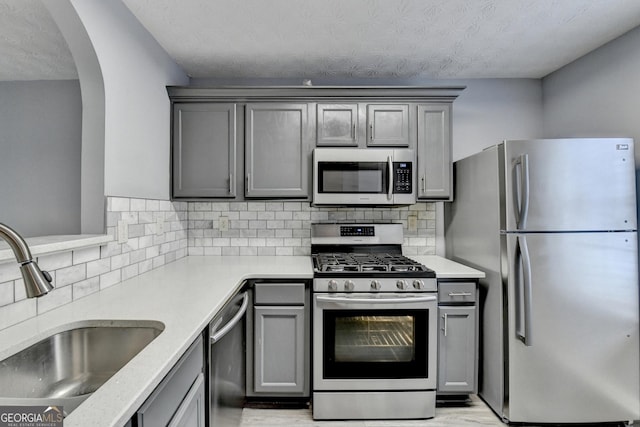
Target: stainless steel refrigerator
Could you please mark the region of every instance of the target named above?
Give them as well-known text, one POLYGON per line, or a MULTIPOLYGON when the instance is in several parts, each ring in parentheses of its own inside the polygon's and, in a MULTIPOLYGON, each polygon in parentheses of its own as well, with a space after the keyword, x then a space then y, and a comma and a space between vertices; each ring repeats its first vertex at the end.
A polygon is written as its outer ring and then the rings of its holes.
POLYGON ((486 279, 481 280, 481 346, 480 395, 505 422, 562 423, 618 422, 640 419, 639 299, 635 172, 633 139, 565 139, 506 141, 455 163, 455 198, 453 204, 445 204, 445 232, 447 257, 486 271, 486 279))

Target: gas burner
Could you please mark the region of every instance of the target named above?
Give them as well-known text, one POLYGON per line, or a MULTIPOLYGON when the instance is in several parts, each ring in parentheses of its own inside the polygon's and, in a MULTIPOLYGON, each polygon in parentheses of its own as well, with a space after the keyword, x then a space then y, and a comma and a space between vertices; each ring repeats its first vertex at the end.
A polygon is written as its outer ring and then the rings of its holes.
POLYGON ((432 273, 425 266, 413 260, 402 255, 385 253, 319 253, 313 255, 314 267, 316 273, 340 273, 357 275, 374 274, 382 274, 389 276, 404 274, 425 273, 432 273))
POLYGON ((332 264, 327 264, 325 265, 321 265, 321 271, 326 272, 356 272, 360 270, 357 265, 332 264))

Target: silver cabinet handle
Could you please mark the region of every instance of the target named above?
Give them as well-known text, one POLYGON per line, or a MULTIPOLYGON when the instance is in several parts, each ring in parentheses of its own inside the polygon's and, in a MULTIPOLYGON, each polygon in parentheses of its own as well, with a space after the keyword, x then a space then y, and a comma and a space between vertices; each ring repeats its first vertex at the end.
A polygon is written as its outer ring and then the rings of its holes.
POLYGON ((448 296, 454 297, 455 296, 470 296, 473 294, 470 292, 452 292, 448 293, 448 296))
POLYGON ((229 194, 233 195, 233 174, 230 174, 229 177, 229 194))
POLYGON ((374 125, 370 124, 370 140, 373 141, 373 126, 374 125))
POLYGON ((352 126, 352 139, 356 140, 356 125, 355 122, 352 126))
POLYGON ((442 316, 443 320, 443 334, 446 338, 447 334, 447 326, 448 314, 446 313, 442 316))
POLYGON ((210 338, 211 344, 214 344, 220 340, 235 326, 236 326, 245 314, 247 310, 249 299, 248 292, 245 292, 243 296, 241 307, 231 320, 225 325, 221 328, 210 338))
POLYGON ((426 193, 426 182, 425 177, 423 174, 421 177, 421 182, 422 192, 423 194, 426 193))
POLYGON ((517 229, 525 229, 529 207, 529 165, 528 154, 523 154, 516 158, 513 162, 514 179, 513 183, 514 193, 514 209, 516 216, 516 224, 517 229), (521 172, 518 180, 517 172, 519 168, 521 172), (518 199, 520 199, 520 203, 518 203, 518 199))

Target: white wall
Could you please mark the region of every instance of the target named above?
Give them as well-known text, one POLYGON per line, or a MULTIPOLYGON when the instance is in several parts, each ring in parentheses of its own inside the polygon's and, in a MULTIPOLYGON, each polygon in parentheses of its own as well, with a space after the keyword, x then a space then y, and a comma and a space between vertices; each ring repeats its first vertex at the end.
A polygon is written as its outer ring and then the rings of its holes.
POLYGON ((32 236, 58 234, 76 234, 80 232, 81 114, 81 98, 79 82, 75 80, 57 81, 30 81, 0 82, 0 162, 0 221, 14 228, 24 236, 32 236))
POLYGON ((98 58, 104 81, 105 114, 104 159, 105 176, 104 189, 106 195, 160 199, 168 200, 170 196, 170 105, 165 85, 185 85, 189 83, 189 78, 142 26, 120 0, 70 0, 86 30, 98 58))

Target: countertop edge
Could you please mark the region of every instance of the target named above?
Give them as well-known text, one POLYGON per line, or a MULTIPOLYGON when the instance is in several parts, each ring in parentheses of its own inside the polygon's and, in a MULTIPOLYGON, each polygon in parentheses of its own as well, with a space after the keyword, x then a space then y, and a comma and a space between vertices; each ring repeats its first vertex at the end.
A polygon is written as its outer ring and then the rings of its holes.
MULTIPOLYGON (((80 249, 105 244, 113 240, 113 237, 109 235, 56 235, 52 236, 47 236, 26 238, 25 240, 31 252, 34 257, 65 251, 80 249)), ((5 242, 0 242, 0 264, 11 261, 15 259, 13 252, 5 242)))

